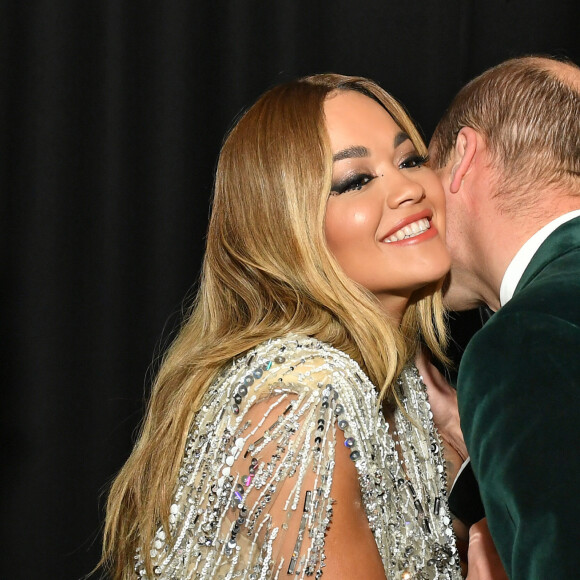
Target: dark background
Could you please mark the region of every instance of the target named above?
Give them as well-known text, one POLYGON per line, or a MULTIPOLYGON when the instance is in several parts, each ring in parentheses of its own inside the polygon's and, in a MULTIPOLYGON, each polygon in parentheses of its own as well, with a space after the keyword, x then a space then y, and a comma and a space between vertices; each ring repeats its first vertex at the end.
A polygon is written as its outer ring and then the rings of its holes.
MULTIPOLYGON (((222 137, 237 115, 265 89, 281 81, 309 73, 331 71, 372 77, 404 102, 427 137, 457 88, 482 70, 506 58, 533 51, 579 58, 578 0, 450 0, 400 1, 206 0, 126 1, 20 0, 0 3, 0 142, 2 322, 2 525, 0 577, 15 579, 77 579, 89 572, 98 559, 103 502, 108 483, 129 453, 156 361, 179 319, 184 298, 196 282, 202 254, 213 172, 222 137)), ((455 325, 462 341, 476 315, 455 325)))

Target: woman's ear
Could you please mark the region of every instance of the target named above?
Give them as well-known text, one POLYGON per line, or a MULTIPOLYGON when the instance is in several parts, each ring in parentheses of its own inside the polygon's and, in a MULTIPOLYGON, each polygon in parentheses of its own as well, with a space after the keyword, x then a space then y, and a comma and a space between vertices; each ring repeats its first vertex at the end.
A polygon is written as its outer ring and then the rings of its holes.
POLYGON ((457 193, 461 187, 464 179, 472 167, 474 159, 476 154, 478 141, 476 131, 469 127, 463 127, 458 134, 454 148, 453 155, 453 163, 451 171, 450 193, 457 193))

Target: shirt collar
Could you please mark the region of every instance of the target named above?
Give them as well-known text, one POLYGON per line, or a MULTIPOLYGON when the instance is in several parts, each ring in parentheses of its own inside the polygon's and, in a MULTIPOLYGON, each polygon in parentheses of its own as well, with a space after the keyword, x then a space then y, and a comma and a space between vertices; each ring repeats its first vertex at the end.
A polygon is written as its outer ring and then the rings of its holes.
POLYGON ((503 306, 512 298, 516 288, 525 270, 531 261, 536 252, 549 235, 561 225, 575 218, 580 216, 580 209, 567 213, 560 216, 543 227, 528 239, 512 259, 505 272, 500 287, 500 305, 503 306))

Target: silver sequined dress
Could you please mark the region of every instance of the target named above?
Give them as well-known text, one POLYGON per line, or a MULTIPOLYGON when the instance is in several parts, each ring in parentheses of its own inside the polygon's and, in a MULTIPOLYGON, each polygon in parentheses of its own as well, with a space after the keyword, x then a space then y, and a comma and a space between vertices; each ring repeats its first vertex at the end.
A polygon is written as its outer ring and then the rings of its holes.
MULTIPOLYGON (((444 462, 439 438, 434 428, 424 386, 415 367, 406 369, 397 384, 407 414, 396 410, 394 424, 388 426, 377 404, 376 390, 356 362, 342 352, 312 338, 293 335, 263 343, 227 367, 209 389, 202 408, 191 427, 171 509, 169 534, 160 528, 150 549, 154 565, 154 578, 178 580, 189 579, 257 579, 320 577, 324 571, 324 533, 332 524, 333 500, 331 495, 337 445, 346 445, 357 470, 363 503, 388 579, 461 579, 460 567, 446 499, 444 462), (279 554, 282 541, 294 548, 285 558, 279 554)), ((137 576, 146 578, 140 551, 136 559, 137 576)))

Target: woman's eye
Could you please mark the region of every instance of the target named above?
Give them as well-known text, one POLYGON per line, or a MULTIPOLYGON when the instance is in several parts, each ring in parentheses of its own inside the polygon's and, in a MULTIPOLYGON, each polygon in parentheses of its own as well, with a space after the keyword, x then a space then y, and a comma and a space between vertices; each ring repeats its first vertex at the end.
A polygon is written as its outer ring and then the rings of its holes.
POLYGON ((400 169, 405 169, 412 168, 421 167, 427 163, 429 159, 428 155, 421 155, 414 153, 403 160, 399 166, 400 169))
POLYGON ((365 174, 360 174, 358 175, 350 176, 341 181, 337 183, 333 183, 331 189, 331 194, 339 195, 346 192, 351 191, 357 191, 361 190, 363 186, 367 184, 374 179, 374 176, 365 174))

